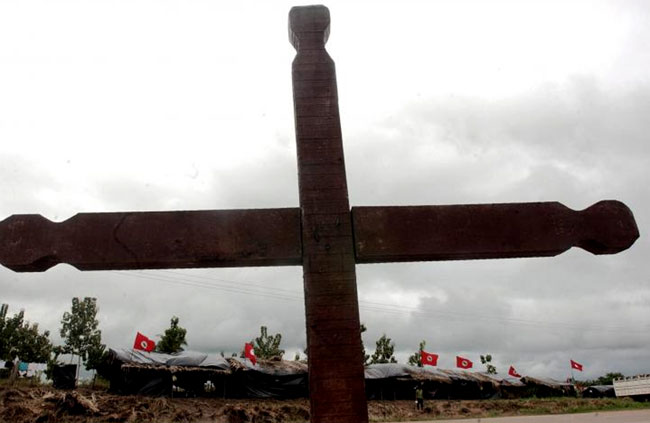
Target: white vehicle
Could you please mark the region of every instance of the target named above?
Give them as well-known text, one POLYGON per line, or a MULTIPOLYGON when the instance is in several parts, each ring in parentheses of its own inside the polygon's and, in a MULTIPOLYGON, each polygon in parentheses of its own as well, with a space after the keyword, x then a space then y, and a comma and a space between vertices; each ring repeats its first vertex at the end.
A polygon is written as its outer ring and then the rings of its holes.
POLYGON ((650 398, 650 375, 646 374, 616 379, 613 382, 615 393, 617 397, 632 397, 633 399, 646 400, 650 398))

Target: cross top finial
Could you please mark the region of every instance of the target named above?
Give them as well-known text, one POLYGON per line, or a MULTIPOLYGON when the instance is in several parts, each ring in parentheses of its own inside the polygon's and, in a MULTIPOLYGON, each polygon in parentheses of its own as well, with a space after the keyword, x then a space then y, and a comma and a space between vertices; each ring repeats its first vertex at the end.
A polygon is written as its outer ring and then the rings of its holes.
POLYGON ((290 10, 289 17, 289 38, 291 43, 297 51, 305 49, 314 49, 323 48, 329 37, 330 23, 330 13, 327 7, 320 5, 302 6, 294 7, 290 10))

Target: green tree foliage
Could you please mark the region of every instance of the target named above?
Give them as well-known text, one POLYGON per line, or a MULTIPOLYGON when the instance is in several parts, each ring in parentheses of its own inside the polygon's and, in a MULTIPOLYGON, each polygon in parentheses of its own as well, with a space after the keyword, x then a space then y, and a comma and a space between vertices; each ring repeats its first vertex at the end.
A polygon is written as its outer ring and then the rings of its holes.
POLYGON ((376 349, 371 358, 370 362, 371 364, 386 363, 397 363, 397 361, 393 354, 395 346, 391 339, 384 334, 376 341, 376 349))
POLYGON ((596 379, 597 384, 602 385, 613 385, 613 383, 614 379, 623 378, 624 376, 622 373, 618 372, 609 372, 609 373, 596 379))
POLYGON ((366 328, 365 324, 361 323, 360 328, 361 342, 362 352, 363 364, 364 366, 368 364, 369 364, 370 355, 365 353, 366 352, 362 337, 363 333, 367 331, 367 326, 366 328))
POLYGON ((273 336, 268 335, 266 326, 260 326, 261 335, 251 342, 253 346, 255 355, 257 358, 264 359, 269 359, 278 357, 281 358, 285 351, 279 348, 282 337, 283 336, 279 333, 273 336))
POLYGON ((603 376, 598 377, 597 379, 581 381, 576 379, 575 383, 582 386, 605 385, 613 385, 613 379, 623 378, 625 376, 619 372, 610 372, 603 376))
POLYGON ((22 310, 17 314, 12 317, 7 317, 8 309, 7 303, 0 306, 0 359, 5 360, 12 360, 17 357, 22 361, 43 363, 48 361, 53 348, 49 338, 49 331, 44 331, 42 335, 38 333, 38 323, 31 324, 24 320, 24 311, 22 310))
POLYGON ((489 354, 484 355, 486 356, 481 355, 480 357, 481 363, 486 365, 486 370, 488 374, 497 374, 497 371, 495 366, 491 364, 492 358, 493 357, 489 354))
POLYGON ((186 337, 187 330, 179 326, 179 318, 176 316, 172 316, 171 321, 170 328, 166 329, 163 335, 159 335, 161 339, 156 346, 156 351, 164 353, 174 353, 184 351, 183 346, 187 346, 186 337))
POLYGON ((425 340, 422 340, 419 345, 418 351, 417 351, 408 358, 408 364, 419 367, 423 367, 423 365, 421 361, 421 353, 424 349, 426 344, 425 340))
POLYGON ((98 328, 99 323, 96 317, 98 311, 96 298, 86 297, 82 300, 75 296, 72 300, 71 312, 64 312, 61 322, 62 326, 59 333, 64 341, 64 345, 56 351, 65 354, 72 354, 78 356, 80 360, 84 362, 87 370, 96 369, 105 357, 105 345, 101 343, 101 332, 98 328))

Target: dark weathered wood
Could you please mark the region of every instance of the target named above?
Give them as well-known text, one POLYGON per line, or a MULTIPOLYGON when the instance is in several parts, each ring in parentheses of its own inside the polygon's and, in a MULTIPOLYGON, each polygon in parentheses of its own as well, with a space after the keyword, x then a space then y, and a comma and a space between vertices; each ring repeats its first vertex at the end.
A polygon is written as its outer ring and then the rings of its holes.
POLYGON ((602 201, 582 211, 574 211, 557 202, 434 206, 382 207, 354 207, 352 211, 355 240, 356 261, 360 263, 505 258, 543 256, 554 256, 576 246, 596 254, 614 254, 629 248, 640 235, 631 211, 623 203, 616 201, 602 201))
POLYGON ((59 263, 67 263, 81 270, 109 270, 212 267, 301 265, 300 210, 296 208, 278 209, 203 211, 92 213, 79 214, 61 223, 54 223, 39 215, 14 215, 0 223, 0 263, 15 271, 44 271, 59 263))
POLYGON ((295 7, 290 12, 290 38, 297 51, 292 70, 299 180, 300 205, 302 212, 302 229, 303 261, 311 412, 312 422, 364 423, 368 421, 364 382, 353 243, 338 106, 335 67, 324 46, 329 32, 329 11, 323 6, 295 7))
MULTIPOLYGON (((0 223, 0 264, 17 271, 43 271, 58 263, 67 263, 81 270, 296 265, 301 264, 300 209, 98 213, 79 214, 64 222, 54 223, 38 215, 14 215, 0 223)), ((629 248, 639 236, 632 212, 619 201, 602 201, 583 211, 574 211, 556 202, 540 203, 394 207, 357 207, 352 209, 356 259, 358 263, 405 261, 504 258, 558 255, 572 247, 580 247, 595 254, 614 254, 629 248)), ((320 180, 321 185, 332 187, 333 175, 325 175, 320 180)), ((338 218, 343 230, 350 230, 349 220, 336 215, 333 222, 338 218)), ((312 185, 309 174, 302 178, 312 185)), ((319 232, 327 234, 325 225, 319 232)))

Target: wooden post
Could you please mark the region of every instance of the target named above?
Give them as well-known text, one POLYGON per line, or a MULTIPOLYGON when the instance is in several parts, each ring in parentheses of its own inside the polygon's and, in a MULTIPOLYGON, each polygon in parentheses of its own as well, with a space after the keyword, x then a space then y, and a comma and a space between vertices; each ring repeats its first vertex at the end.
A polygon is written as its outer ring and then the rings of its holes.
POLYGON ((304 281, 310 397, 312 422, 341 422, 360 423, 368 421, 356 283, 354 246, 346 179, 338 105, 335 66, 325 49, 329 31, 330 18, 328 9, 322 6, 294 7, 290 12, 290 40, 297 51, 292 70, 301 214, 304 281))

